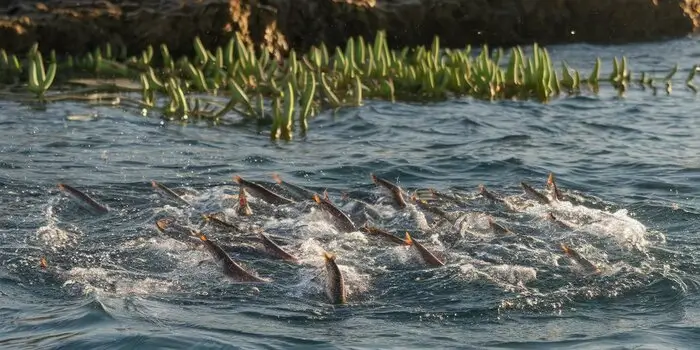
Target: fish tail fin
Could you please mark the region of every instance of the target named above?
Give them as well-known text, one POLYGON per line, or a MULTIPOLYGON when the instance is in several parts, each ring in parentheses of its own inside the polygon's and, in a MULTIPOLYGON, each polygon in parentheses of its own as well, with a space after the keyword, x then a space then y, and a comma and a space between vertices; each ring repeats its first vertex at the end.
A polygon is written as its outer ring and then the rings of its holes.
POLYGON ((157 182, 155 180, 151 180, 151 185, 153 188, 157 188, 158 186, 157 182))
POLYGON ((328 261, 335 261, 336 256, 333 253, 327 252, 324 251, 323 255, 325 260, 328 261))
POLYGON ((319 194, 314 194, 312 198, 313 198, 316 203, 321 203, 321 198, 317 195, 319 194))
POLYGON ((408 231, 405 233, 405 237, 404 241, 406 245, 412 245, 413 243, 413 241, 408 231))
POLYGON ((273 173, 272 176, 273 179, 276 183, 281 184, 283 183, 281 182, 283 182, 281 178, 277 173, 273 173))
POLYGON ((240 184, 242 180, 241 176, 237 175, 235 176, 233 177, 235 178, 233 178, 236 183, 240 184))
POLYGON ((553 172, 550 172, 548 176, 547 183, 548 186, 550 186, 555 183, 553 182, 555 181, 553 172))
POLYGON ((570 253, 570 248, 568 246, 563 243, 560 244, 562 249, 565 254, 569 255, 570 253))
POLYGON ((65 189, 65 185, 62 183, 58 183, 58 185, 57 185, 60 190, 64 190, 65 189))
POLYGON ((198 232, 198 234, 199 238, 203 241, 207 241, 208 239, 206 235, 200 232, 198 232))
POLYGON ((48 266, 48 264, 46 259, 43 255, 40 259, 40 266, 42 269, 46 269, 48 266))

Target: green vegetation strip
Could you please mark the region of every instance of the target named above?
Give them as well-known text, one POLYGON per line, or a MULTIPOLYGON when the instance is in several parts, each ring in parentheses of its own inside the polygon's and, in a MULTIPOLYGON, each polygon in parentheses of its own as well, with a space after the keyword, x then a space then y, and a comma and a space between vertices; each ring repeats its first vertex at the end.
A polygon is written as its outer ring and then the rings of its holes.
MULTIPOLYGON (((633 80, 626 57, 614 58, 611 75, 600 79, 601 60, 597 59, 591 74, 583 75, 563 61, 558 68, 551 60, 547 50, 535 44, 531 56, 525 55, 521 47, 512 48, 507 58, 502 49, 491 51, 485 45, 477 56, 470 49, 441 49, 439 38, 435 38, 430 48, 421 47, 390 50, 384 32, 378 32, 374 41, 366 43, 362 37, 351 38, 344 48, 336 47, 332 52, 323 44, 300 56, 293 49, 284 61, 273 60, 270 55, 243 44, 239 37, 232 38, 225 47, 218 47, 211 51, 197 38, 193 41, 197 56, 174 59, 165 44, 155 49, 150 46, 138 56, 129 56, 123 48, 116 54, 109 43, 82 57, 57 57, 53 50, 46 59, 35 44, 25 56, 10 55, 0 49, 0 84, 6 97, 39 104, 63 100, 90 100, 110 98, 116 102, 159 111, 167 120, 218 120, 232 112, 242 117, 271 125, 271 139, 291 139, 296 120, 303 133, 307 128, 308 119, 323 110, 362 105, 366 98, 394 101, 438 101, 461 96, 490 100, 501 99, 534 99, 545 102, 562 94, 578 94, 585 88, 597 94, 600 82, 610 83, 622 95, 632 81, 657 91, 656 81, 644 72, 638 80, 633 80), (53 85, 68 86, 77 84, 83 87, 49 93, 53 85)), ((667 93, 671 92, 671 80, 678 69, 677 65, 661 81, 667 93)), ((691 68, 685 83, 690 90, 697 92, 693 81, 698 65, 691 68)))

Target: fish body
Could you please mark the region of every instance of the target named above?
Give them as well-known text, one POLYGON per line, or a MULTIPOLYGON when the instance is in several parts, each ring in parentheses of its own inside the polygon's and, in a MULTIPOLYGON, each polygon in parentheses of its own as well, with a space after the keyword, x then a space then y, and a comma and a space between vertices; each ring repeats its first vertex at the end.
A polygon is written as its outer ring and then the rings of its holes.
POLYGON ((495 196, 492 192, 488 191, 485 186, 482 184, 480 185, 479 186, 479 194, 488 200, 495 203, 504 203, 504 200, 495 196))
POLYGON ((417 198, 414 194, 411 198, 418 207, 423 210, 429 212, 449 221, 453 221, 455 219, 446 212, 436 206, 430 205, 427 201, 417 198))
POLYGON ((413 245, 417 250, 426 264, 433 266, 445 266, 444 262, 439 259, 432 253, 428 250, 421 244, 411 238, 410 234, 407 231, 404 241, 406 245, 413 245))
POLYGON ((403 196, 403 192, 401 188, 395 184, 388 181, 373 174, 370 174, 372 179, 375 184, 382 186, 390 191, 394 200, 395 204, 400 208, 405 208, 407 204, 403 196))
POLYGON ((258 184, 245 180, 239 176, 235 176, 233 180, 241 186, 246 188, 250 193, 252 195, 270 204, 277 205, 281 205, 294 203, 294 201, 277 194, 258 184))
POLYGON ((573 228, 569 224, 564 222, 558 218, 553 215, 551 212, 547 214, 547 219, 551 221, 556 224, 562 228, 566 229, 570 229, 573 228))
POLYGON ((500 224, 496 223, 490 216, 488 220, 489 226, 493 231, 494 233, 502 235, 511 234, 512 234, 512 231, 500 224))
POLYGON ((527 194, 542 204, 548 204, 551 202, 550 201, 547 197, 536 190, 531 186, 524 182, 520 182, 521 186, 525 192, 527 194))
POLYGON ((312 197, 314 192, 306 189, 300 186, 287 182, 283 181, 281 177, 277 174, 273 174, 272 176, 275 181, 280 185, 284 186, 292 195, 296 197, 297 200, 306 200, 312 197))
POLYGON ((177 201, 188 206, 191 206, 191 203, 186 200, 176 193, 171 189, 164 185, 152 179, 151 183, 153 188, 160 191, 160 192, 177 201))
POLYGON ((160 232, 164 234, 169 237, 179 241, 191 241, 191 237, 192 238, 197 236, 198 232, 194 230, 176 223, 176 219, 172 217, 166 217, 156 221, 156 226, 160 232))
POLYGON ((237 211, 238 214, 242 216, 251 216, 253 213, 252 209, 251 209, 248 201, 247 198, 245 187, 241 186, 239 189, 239 195, 238 199, 239 201, 237 211))
POLYGON ((550 196, 554 199, 560 201, 565 199, 565 198, 563 194, 559 189, 556 183, 554 174, 550 171, 546 185, 547 188, 550 193, 550 196))
POLYGON ((235 224, 216 217, 212 214, 204 214, 201 216, 205 219, 203 220, 209 221, 213 223, 219 227, 223 229, 229 229, 237 232, 241 232, 243 231, 239 226, 235 224))
POLYGON ((233 260, 230 257, 220 246, 207 238, 205 234, 200 234, 200 239, 213 256, 222 264, 224 274, 235 281, 240 282, 264 283, 269 281, 253 275, 245 270, 233 260))
POLYGON ((388 241, 398 244, 405 244, 404 240, 390 233, 379 228, 374 226, 370 226, 369 224, 364 224, 360 229, 362 232, 380 237, 388 241))
POLYGON ((326 282, 326 294, 329 300, 333 304, 347 304, 347 292, 343 276, 335 261, 335 256, 327 252, 324 253, 325 266, 327 275, 326 282))
POLYGON ((593 263, 584 257, 580 255, 577 251, 570 247, 562 243, 561 246, 562 249, 565 254, 570 257, 580 265, 587 271, 593 273, 599 273, 600 271, 593 263))
POLYGON ((269 238, 268 236, 261 232, 258 233, 260 237, 263 245, 267 253, 280 259, 294 263, 298 263, 298 260, 299 259, 288 253, 269 238))
POLYGON ((78 200, 82 204, 93 211, 99 213, 103 214, 109 212, 109 209, 105 206, 97 202, 86 194, 68 185, 59 182, 58 187, 61 191, 78 200))
POLYGON ((330 214, 333 219, 334 225, 340 230, 344 232, 353 232, 357 230, 356 226, 349 217, 326 198, 321 198, 318 194, 314 194, 313 197, 314 201, 319 205, 322 210, 330 214))

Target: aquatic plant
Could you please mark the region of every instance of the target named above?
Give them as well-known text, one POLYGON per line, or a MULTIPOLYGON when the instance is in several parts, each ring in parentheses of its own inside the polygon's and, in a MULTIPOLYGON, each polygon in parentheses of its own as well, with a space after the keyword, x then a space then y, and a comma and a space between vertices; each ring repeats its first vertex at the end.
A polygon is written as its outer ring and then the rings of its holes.
MULTIPOLYGON (((363 37, 350 38, 344 47, 329 48, 321 44, 300 55, 292 49, 285 60, 277 60, 265 51, 259 52, 235 35, 224 47, 206 48, 198 37, 194 39, 195 57, 172 57, 167 46, 162 44, 156 49, 151 45, 138 55, 129 56, 123 47, 116 56, 110 44, 99 47, 82 57, 56 57, 55 51, 45 60, 36 44, 23 58, 0 50, 0 84, 9 87, 10 98, 43 103, 67 99, 88 100, 109 98, 121 104, 159 111, 165 119, 182 121, 204 119, 217 122, 231 113, 271 126, 270 138, 292 139, 295 122, 304 133, 308 127, 308 120, 322 110, 361 106, 365 99, 373 99, 430 102, 465 96, 487 100, 510 99, 533 99, 545 102, 562 95, 580 93, 585 89, 598 94, 600 83, 608 83, 622 95, 633 81, 627 58, 613 58, 611 75, 601 79, 602 61, 597 59, 591 72, 585 75, 569 66, 567 62, 553 63, 547 49, 534 44, 529 56, 522 47, 513 47, 507 55, 503 49, 490 50, 486 44, 474 55, 470 46, 463 49, 441 48, 439 38, 435 37, 430 47, 421 46, 396 50, 389 49, 385 32, 379 31, 373 42, 366 42, 363 37), (83 89, 74 88, 59 92, 49 92, 50 87, 78 85, 83 89), (21 95, 24 85, 29 92, 30 96, 21 95)), ((643 72, 638 82, 641 88, 649 87, 656 93, 656 80, 643 72)), ((677 64, 663 80, 667 94, 671 92, 673 76, 678 70, 677 64)), ((688 89, 696 93, 693 81, 698 65, 691 68, 685 83, 688 89)))

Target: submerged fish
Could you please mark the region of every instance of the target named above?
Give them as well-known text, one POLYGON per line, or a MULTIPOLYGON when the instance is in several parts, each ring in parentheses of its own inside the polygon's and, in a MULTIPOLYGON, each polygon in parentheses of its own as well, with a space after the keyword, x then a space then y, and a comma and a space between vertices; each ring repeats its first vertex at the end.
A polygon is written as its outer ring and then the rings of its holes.
POLYGON ((484 185, 480 183, 479 188, 479 194, 488 200, 492 202, 499 203, 504 203, 504 200, 495 196, 492 192, 488 191, 484 185))
POLYGON ((186 205, 191 206, 191 203, 186 200, 176 193, 171 189, 164 185, 152 179, 151 183, 153 188, 160 191, 162 193, 163 193, 169 197, 186 205))
POLYGON ((454 194, 449 194, 444 192, 438 191, 435 189, 431 188, 429 189, 433 196, 434 197, 442 199, 446 199, 455 203, 455 204, 459 204, 463 202, 463 199, 458 196, 454 194))
POLYGON ((63 192, 78 200, 79 203, 83 204, 93 211, 100 213, 106 213, 110 210, 104 205, 100 204, 84 193, 68 185, 62 183, 58 183, 58 188, 63 192))
POLYGON ((219 227, 223 229, 230 229, 237 232, 242 232, 243 230, 237 225, 216 217, 212 214, 202 214, 203 220, 211 222, 215 224, 219 227))
POLYGON ((249 203, 247 199, 245 187, 241 186, 239 189, 239 195, 238 199, 239 201, 237 211, 238 214, 242 216, 251 216, 253 213, 252 209, 250 208, 249 203))
POLYGON ((488 219, 489 226, 493 231, 494 233, 503 235, 506 234, 510 234, 514 233, 507 228, 497 223, 490 217, 488 219))
POLYGON ((414 194, 411 198, 414 203, 420 208, 425 211, 429 212, 438 216, 450 222, 456 219, 448 213, 436 206, 431 205, 426 201, 422 199, 418 198, 414 194))
POLYGON ((156 221, 156 226, 160 232, 164 234, 169 237, 179 241, 186 241, 191 242, 191 238, 195 237, 198 233, 198 231, 192 229, 184 226, 177 223, 175 218, 171 217, 165 217, 167 218, 162 218, 156 221))
POLYGON ((264 283, 269 282, 269 280, 263 279, 252 274, 246 271, 234 261, 230 257, 222 248, 207 238, 205 234, 200 234, 199 237, 209 251, 222 265, 224 274, 237 282, 243 282, 264 283))
POLYGON ((426 264, 433 266, 444 266, 444 262, 439 259, 432 253, 426 249, 423 245, 416 241, 411 238, 410 234, 407 231, 404 241, 406 245, 413 245, 417 250, 426 264))
POLYGON ((292 195, 296 197, 295 199, 300 200, 298 201, 305 200, 311 198, 314 192, 297 185, 283 181, 281 177, 277 174, 273 174, 272 176, 275 181, 280 185, 284 186, 292 195))
POLYGON ((572 248, 562 243, 561 246, 562 249, 565 254, 570 257, 580 265, 587 271, 593 273, 600 273, 600 270, 590 261, 581 255, 576 251, 572 248))
POLYGON ((542 204, 548 204, 551 202, 550 201, 547 197, 536 190, 531 186, 524 182, 520 182, 521 186, 525 192, 527 194, 542 204))
POLYGON ((331 215, 333 223, 337 228, 343 232, 353 232, 357 230, 356 226, 348 216, 331 202, 326 198, 321 198, 318 194, 314 194, 313 197, 314 201, 319 205, 321 209, 331 215))
POLYGON ((299 259, 290 254, 280 247, 268 237, 262 231, 258 232, 261 239, 263 245, 267 253, 280 259, 288 261, 297 264, 299 259))
POLYGON ((335 256, 329 252, 324 252, 325 265, 327 274, 326 285, 326 294, 329 300, 333 304, 345 304, 347 301, 347 293, 343 276, 335 261, 335 256))
POLYGON ((573 227, 569 224, 564 222, 558 218, 553 215, 553 213, 549 212, 547 215, 547 219, 551 221, 556 224, 562 228, 566 229, 570 229, 573 227))
POLYGON ((554 199, 560 201, 565 199, 564 196, 558 188, 556 184, 554 174, 550 172, 547 180, 546 187, 550 193, 550 196, 554 199))
POLYGON ((402 239, 390 233, 379 228, 374 226, 371 226, 367 223, 361 227, 360 230, 361 231, 368 234, 377 236, 394 243, 399 244, 405 244, 406 242, 402 239))
POLYGON ((237 175, 234 177, 234 181, 241 186, 246 188, 250 193, 252 195, 259 198, 268 203, 275 205, 281 205, 294 203, 294 201, 290 199, 284 197, 271 191, 260 185, 246 180, 237 175))
POLYGON ((371 173, 370 175, 374 183, 382 186, 390 191, 396 205, 401 208, 406 208, 406 203, 403 197, 403 192, 401 188, 393 183, 390 182, 371 173))

